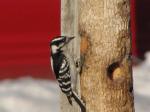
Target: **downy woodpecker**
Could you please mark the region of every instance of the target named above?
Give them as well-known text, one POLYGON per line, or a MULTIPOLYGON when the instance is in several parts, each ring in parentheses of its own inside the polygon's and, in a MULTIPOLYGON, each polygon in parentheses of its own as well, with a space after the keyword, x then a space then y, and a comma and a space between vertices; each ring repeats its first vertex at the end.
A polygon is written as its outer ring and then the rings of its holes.
POLYGON ((85 105, 81 99, 79 97, 73 90, 72 87, 70 69, 70 65, 69 60, 68 60, 66 55, 65 54, 63 49, 62 48, 70 42, 74 37, 58 36, 59 37, 55 37, 50 43, 51 53, 51 63, 52 69, 54 73, 59 84, 59 86, 62 92, 66 95, 68 100, 71 105, 72 105, 72 98, 74 98, 74 99, 80 107, 82 112, 85 112, 85 105))

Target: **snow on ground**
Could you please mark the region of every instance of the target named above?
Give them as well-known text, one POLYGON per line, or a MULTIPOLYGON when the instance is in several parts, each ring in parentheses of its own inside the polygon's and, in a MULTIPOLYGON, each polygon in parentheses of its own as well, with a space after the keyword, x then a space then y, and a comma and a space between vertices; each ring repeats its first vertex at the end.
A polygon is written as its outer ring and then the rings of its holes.
MULTIPOLYGON (((29 78, 21 78, 23 79, 11 80, 5 80, 0 82, 0 112, 59 112, 59 90, 58 85, 54 82, 47 80, 40 80, 29 78)), ((147 58, 147 60, 139 65, 134 67, 133 68, 134 84, 135 102, 135 106, 136 112, 149 112, 150 110, 150 58, 147 58)))
POLYGON ((58 89, 55 82, 51 82, 47 80, 37 80, 29 78, 22 78, 24 79, 12 80, 7 80, 0 82, 0 112, 57 112, 59 111, 58 94, 58 89))
POLYGON ((146 60, 139 65, 134 67, 133 68, 134 85, 135 101, 135 106, 136 112, 150 112, 150 52, 146 53, 146 60))

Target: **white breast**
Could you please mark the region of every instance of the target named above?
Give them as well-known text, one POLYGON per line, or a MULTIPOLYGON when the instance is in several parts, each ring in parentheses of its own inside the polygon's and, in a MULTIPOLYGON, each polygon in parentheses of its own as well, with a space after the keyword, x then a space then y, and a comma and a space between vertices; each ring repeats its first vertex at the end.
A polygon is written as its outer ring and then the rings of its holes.
POLYGON ((57 53, 58 47, 54 45, 50 47, 52 48, 51 49, 53 54, 57 53))

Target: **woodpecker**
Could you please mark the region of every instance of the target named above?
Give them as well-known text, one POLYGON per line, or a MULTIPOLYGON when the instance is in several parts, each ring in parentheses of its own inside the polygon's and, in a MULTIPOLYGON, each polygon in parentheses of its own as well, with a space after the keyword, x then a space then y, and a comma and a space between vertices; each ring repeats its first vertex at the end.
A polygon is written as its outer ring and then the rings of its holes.
POLYGON ((55 37, 50 43, 51 53, 51 64, 52 70, 54 73, 59 84, 59 86, 62 92, 67 96, 68 101, 72 106, 72 98, 74 98, 74 99, 80 107, 82 112, 85 112, 85 105, 78 95, 77 95, 75 91, 74 92, 72 88, 71 77, 71 73, 70 64, 68 59, 64 52, 64 50, 62 48, 67 45, 70 41, 74 39, 74 37, 60 36, 55 37))

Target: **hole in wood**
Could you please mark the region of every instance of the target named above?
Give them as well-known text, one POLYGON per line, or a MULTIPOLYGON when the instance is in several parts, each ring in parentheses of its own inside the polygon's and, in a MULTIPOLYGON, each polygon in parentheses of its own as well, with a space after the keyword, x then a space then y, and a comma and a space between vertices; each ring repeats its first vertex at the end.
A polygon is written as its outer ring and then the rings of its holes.
POLYGON ((81 39, 80 48, 81 55, 85 55, 87 52, 90 45, 89 39, 89 35, 85 32, 80 32, 81 39))
POLYGON ((125 72, 125 68, 123 67, 124 66, 119 63, 119 62, 116 62, 112 63, 108 68, 107 70, 108 74, 107 72, 109 79, 110 79, 114 81, 121 82, 123 82, 125 79, 125 74, 126 76, 125 72))
POLYGON ((131 85, 129 89, 129 92, 132 93, 133 91, 133 86, 131 85))
POLYGON ((114 75, 113 77, 114 74, 114 72, 118 67, 119 69, 120 64, 119 66, 119 62, 115 62, 111 64, 107 69, 107 73, 109 78, 112 80, 114 79, 114 75))

